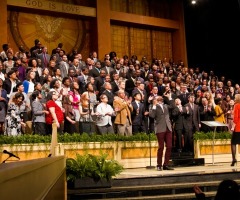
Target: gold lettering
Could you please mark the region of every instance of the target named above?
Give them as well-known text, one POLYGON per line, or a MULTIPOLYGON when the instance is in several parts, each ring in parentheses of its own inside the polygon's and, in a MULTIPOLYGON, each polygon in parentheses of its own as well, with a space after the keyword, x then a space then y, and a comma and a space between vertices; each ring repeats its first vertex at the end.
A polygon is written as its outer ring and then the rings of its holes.
POLYGON ((56 7, 55 3, 49 2, 49 8, 53 10, 57 9, 56 8, 56 7))
POLYGON ((96 9, 94 8, 89 7, 81 6, 70 4, 62 3, 55 1, 37 0, 7 0, 7 4, 10 6, 12 6, 28 8, 43 10, 45 10, 57 12, 67 13, 71 14, 88 16, 92 17, 96 17, 96 9))
POLYGON ((27 0, 26 3, 28 6, 36 7, 41 8, 43 6, 42 2, 35 0, 27 0))

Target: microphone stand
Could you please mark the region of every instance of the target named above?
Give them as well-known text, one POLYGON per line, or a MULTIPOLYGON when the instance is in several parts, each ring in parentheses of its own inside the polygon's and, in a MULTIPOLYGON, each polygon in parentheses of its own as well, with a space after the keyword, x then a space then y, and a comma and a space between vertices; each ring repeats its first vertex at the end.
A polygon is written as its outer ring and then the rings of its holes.
POLYGON ((13 156, 9 155, 7 159, 6 157, 6 159, 2 161, 2 163, 6 163, 6 161, 20 161, 18 160, 7 160, 13 156))

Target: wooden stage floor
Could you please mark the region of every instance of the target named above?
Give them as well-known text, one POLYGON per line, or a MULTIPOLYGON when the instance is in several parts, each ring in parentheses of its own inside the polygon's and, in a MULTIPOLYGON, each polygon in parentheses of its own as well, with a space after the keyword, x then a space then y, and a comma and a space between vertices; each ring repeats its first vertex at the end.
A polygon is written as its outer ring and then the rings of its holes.
POLYGON ((175 167, 174 170, 169 170, 157 171, 156 168, 150 169, 142 168, 126 169, 119 175, 114 179, 134 178, 153 177, 181 176, 188 175, 198 175, 196 174, 202 175, 218 173, 240 172, 240 163, 239 163, 233 167, 230 166, 231 163, 214 163, 214 165, 212 164, 206 164, 202 166, 198 166, 180 167, 175 167))

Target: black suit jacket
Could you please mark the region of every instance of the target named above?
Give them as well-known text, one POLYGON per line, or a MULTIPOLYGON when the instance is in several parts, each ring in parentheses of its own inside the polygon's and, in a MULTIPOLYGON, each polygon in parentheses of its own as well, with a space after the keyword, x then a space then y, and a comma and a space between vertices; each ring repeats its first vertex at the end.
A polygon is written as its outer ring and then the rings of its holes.
POLYGON ((100 73, 100 68, 99 70, 95 67, 89 71, 89 76, 95 77, 93 78, 99 77, 100 73))
POLYGON ((95 80, 95 85, 97 89, 97 91, 100 91, 103 84, 104 84, 104 79, 103 81, 102 77, 98 76, 100 77, 96 77, 95 80))
POLYGON ((143 125, 144 119, 143 121, 145 109, 143 103, 140 102, 139 105, 139 112, 137 115, 137 111, 138 107, 136 102, 134 100, 132 103, 133 108, 133 112, 131 113, 132 125, 143 125))
POLYGON ((185 116, 187 113, 186 107, 182 107, 182 112, 180 112, 179 108, 176 106, 175 106, 172 111, 172 117, 174 124, 174 129, 177 130, 185 128, 186 129, 187 127, 185 119, 185 116))
MULTIPOLYGON (((215 110, 213 106, 211 106, 211 110, 209 110, 206 112, 204 111, 204 107, 205 106, 201 105, 199 107, 200 116, 200 120, 203 121, 215 121, 214 118, 215 115, 216 117, 216 113, 215 110)), ((213 130, 213 128, 208 126, 203 123, 201 123, 201 131, 206 132, 208 132, 213 130)))
MULTIPOLYGON (((3 85, 3 89, 5 89, 8 95, 10 93, 12 85, 12 83, 9 78, 8 78, 4 80, 3 85)), ((21 81, 17 80, 16 79, 16 84, 21 81)), ((13 93, 16 89, 17 88, 13 88, 13 93)))
POLYGON ((140 77, 144 79, 144 81, 147 81, 148 80, 148 76, 150 72, 150 71, 147 72, 145 76, 145 71, 142 71, 140 76, 142 76, 140 77))
POLYGON ((132 96, 132 91, 134 90, 135 86, 135 84, 133 80, 131 79, 133 78, 131 78, 127 80, 126 83, 126 91, 130 94, 128 95, 132 96))
POLYGON ((113 81, 111 82, 112 88, 112 92, 114 93, 118 91, 119 90, 118 86, 115 81, 113 81))
POLYGON ((179 96, 178 94, 178 97, 181 101, 182 106, 183 106, 188 103, 188 97, 190 93, 182 94, 182 92, 179 96))
POLYGON ((113 106, 114 95, 111 91, 105 90, 105 92, 104 90, 102 94, 105 94, 108 98, 108 104, 112 106, 113 106))
POLYGON ((199 106, 195 104, 194 103, 194 107, 193 110, 189 103, 188 102, 185 106, 186 108, 187 106, 189 111, 188 114, 185 116, 186 120, 186 124, 189 130, 192 130, 194 127, 194 130, 199 131, 199 124, 201 123, 200 120, 200 115, 199 106))

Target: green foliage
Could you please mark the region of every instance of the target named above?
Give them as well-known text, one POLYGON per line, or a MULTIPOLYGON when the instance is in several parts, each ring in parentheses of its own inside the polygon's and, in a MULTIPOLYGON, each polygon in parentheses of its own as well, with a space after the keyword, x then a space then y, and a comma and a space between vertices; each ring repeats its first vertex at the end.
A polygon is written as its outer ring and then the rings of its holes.
POLYGON ((115 160, 107 160, 107 154, 102 154, 98 156, 97 156, 90 154, 80 155, 77 153, 75 159, 71 158, 67 158, 66 161, 66 169, 67 181, 73 181, 77 179, 82 178, 88 177, 93 179, 93 180, 97 182, 100 180, 105 179, 109 181, 115 176, 119 174, 123 171, 123 166, 120 164, 115 160))
MULTIPOLYGON (((70 134, 66 133, 61 135, 59 133, 58 138, 58 142, 61 143, 82 142, 99 142, 104 143, 102 142, 117 141, 147 141, 149 140, 149 136, 147 134, 143 133, 139 133, 135 135, 131 136, 123 136, 116 134, 112 134, 98 135, 96 134, 90 135, 86 133, 81 134, 81 135, 77 133, 73 134, 70 134)), ((45 135, 47 136, 39 135, 28 135, 10 136, 6 136, 0 135, 0 145, 7 144, 25 144, 46 143, 50 143, 51 141, 51 135, 45 135)), ((150 140, 152 141, 156 140, 156 135, 152 133, 150 135, 150 140)))
POLYGON ((1 135, 0 138, 0 145, 7 144, 26 144, 43 143, 50 143, 51 141, 51 136, 34 135, 28 135, 12 136, 7 136, 1 135))
MULTIPOLYGON (((214 135, 213 136, 214 132, 210 132, 206 133, 202 132, 196 132, 195 134, 194 132, 193 138, 195 141, 198 140, 202 141, 205 140, 212 140, 214 135)), ((215 139, 218 140, 227 140, 231 139, 231 135, 232 136, 230 132, 216 132, 215 135, 215 139)))

